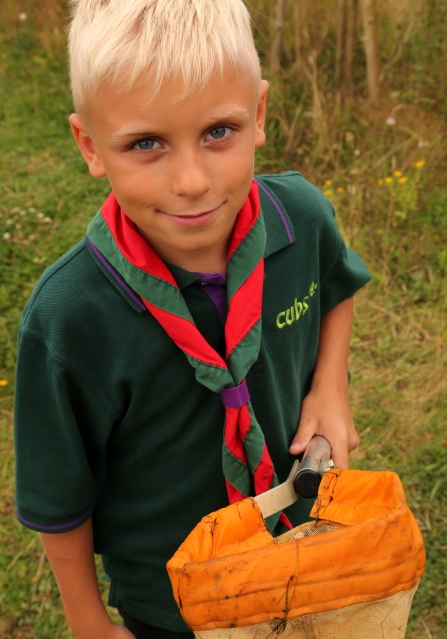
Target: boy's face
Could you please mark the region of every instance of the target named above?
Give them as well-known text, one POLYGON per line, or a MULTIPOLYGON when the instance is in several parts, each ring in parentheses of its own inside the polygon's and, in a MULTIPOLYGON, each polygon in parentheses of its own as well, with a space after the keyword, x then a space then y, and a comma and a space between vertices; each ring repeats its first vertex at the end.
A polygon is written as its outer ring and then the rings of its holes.
POLYGON ((93 177, 107 176, 120 206, 135 223, 141 234, 163 259, 191 271, 225 271, 226 252, 236 217, 250 190, 254 166, 254 150, 265 142, 264 125, 268 84, 264 79, 258 89, 247 78, 226 72, 222 80, 218 73, 201 93, 173 102, 179 87, 172 81, 167 81, 156 98, 150 101, 153 83, 150 78, 139 84, 128 93, 122 93, 104 88, 99 90, 89 121, 88 132, 77 114, 72 115, 70 120, 74 136, 93 177))

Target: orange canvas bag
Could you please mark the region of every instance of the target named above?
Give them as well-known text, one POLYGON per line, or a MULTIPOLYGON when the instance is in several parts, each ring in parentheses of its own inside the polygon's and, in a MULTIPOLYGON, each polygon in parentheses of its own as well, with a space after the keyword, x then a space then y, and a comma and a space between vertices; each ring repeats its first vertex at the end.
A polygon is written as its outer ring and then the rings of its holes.
POLYGON ((265 639, 279 633, 282 637, 340 639, 404 639, 412 599, 425 565, 425 554, 420 530, 406 502, 404 490, 397 475, 390 472, 373 472, 332 469, 324 475, 311 515, 316 519, 275 538, 268 531, 255 499, 249 498, 210 514, 199 523, 167 564, 175 598, 185 621, 200 639, 265 639))

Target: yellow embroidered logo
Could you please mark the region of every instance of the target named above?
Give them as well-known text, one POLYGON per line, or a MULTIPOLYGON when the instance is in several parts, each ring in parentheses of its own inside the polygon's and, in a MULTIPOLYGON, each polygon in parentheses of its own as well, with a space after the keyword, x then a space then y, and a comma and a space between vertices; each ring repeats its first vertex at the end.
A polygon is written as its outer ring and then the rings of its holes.
POLYGON ((309 295, 305 296, 301 303, 296 297, 293 305, 285 311, 281 312, 277 317, 276 322, 277 327, 280 329, 292 324, 307 313, 309 306, 308 302, 309 298, 313 296, 319 286, 313 281, 309 291, 309 295))

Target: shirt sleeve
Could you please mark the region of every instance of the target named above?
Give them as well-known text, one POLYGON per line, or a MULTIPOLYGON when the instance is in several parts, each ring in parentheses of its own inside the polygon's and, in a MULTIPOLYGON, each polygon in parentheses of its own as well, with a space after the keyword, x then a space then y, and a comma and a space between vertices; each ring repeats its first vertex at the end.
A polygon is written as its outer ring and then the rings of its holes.
POLYGON ((299 172, 292 171, 276 176, 262 176, 278 200, 294 230, 296 244, 304 260, 312 269, 318 260, 320 307, 321 316, 325 315, 341 302, 351 297, 372 278, 360 257, 352 250, 347 248, 338 228, 333 205, 322 191, 310 183, 299 172))
POLYGON ((316 223, 320 273, 320 310, 321 316, 325 315, 344 300, 350 298, 371 279, 371 275, 359 255, 351 249, 347 247, 341 235, 337 225, 335 211, 332 204, 322 192, 315 187, 310 186, 313 192, 313 208, 311 214, 316 223))
POLYGON ((88 519, 94 509, 95 499, 102 474, 108 435, 113 425, 113 419, 92 391, 69 370, 55 353, 50 353, 42 338, 22 331, 19 337, 16 383, 15 427, 16 479, 17 515, 22 524, 34 530, 52 533, 66 532, 79 526, 88 519))
POLYGON ((338 241, 339 249, 336 258, 328 271, 324 274, 324 278, 321 282, 321 289, 320 293, 321 305, 321 316, 325 315, 344 300, 353 297, 355 293, 371 279, 371 275, 360 257, 351 249, 347 248, 340 235, 338 241))

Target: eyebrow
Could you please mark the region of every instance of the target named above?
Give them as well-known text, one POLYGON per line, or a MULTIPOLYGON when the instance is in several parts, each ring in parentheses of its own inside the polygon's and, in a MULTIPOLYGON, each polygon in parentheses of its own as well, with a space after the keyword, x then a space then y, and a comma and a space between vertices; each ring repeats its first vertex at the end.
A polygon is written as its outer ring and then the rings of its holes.
MULTIPOLYGON (((217 122, 222 122, 228 120, 237 119, 245 122, 250 119, 250 112, 244 108, 240 107, 236 107, 227 111, 215 112, 209 117, 207 123, 205 123, 204 128, 207 128, 217 122)), ((160 132, 153 130, 127 129, 124 125, 119 131, 111 136, 112 141, 132 138, 147 138, 160 136, 160 132)))
POLYGON ((111 140, 113 141, 137 138, 150 138, 159 136, 155 131, 143 131, 136 129, 126 129, 123 127, 116 133, 111 135, 111 140))
POLYGON ((250 117, 250 112, 242 107, 235 107, 226 111, 216 112, 212 113, 209 122, 208 126, 209 126, 218 121, 222 121, 232 119, 240 119, 246 122, 250 117))

